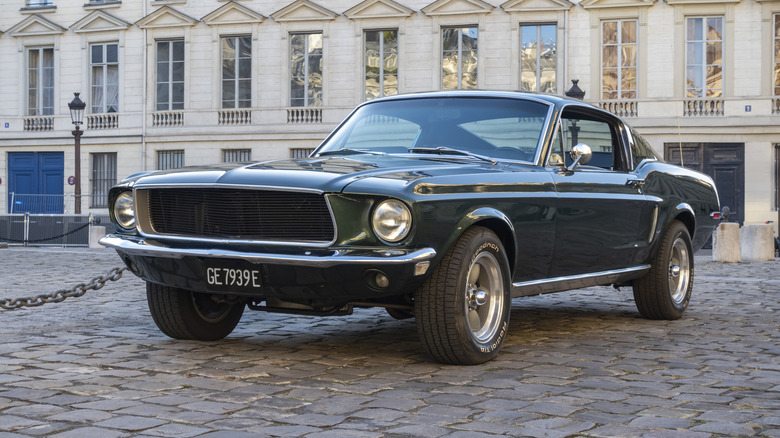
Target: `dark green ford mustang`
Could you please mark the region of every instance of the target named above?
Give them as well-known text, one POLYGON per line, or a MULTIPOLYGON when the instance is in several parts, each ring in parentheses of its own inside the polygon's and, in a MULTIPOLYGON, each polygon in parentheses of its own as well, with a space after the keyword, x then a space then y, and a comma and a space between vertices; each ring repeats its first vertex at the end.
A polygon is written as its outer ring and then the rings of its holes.
POLYGON ((679 319, 689 303, 693 284, 694 252, 707 241, 720 218, 719 199, 712 180, 706 175, 665 163, 633 129, 611 114, 581 102, 545 95, 478 91, 416 94, 380 99, 360 105, 309 158, 185 169, 132 176, 109 192, 115 232, 100 241, 116 250, 131 271, 147 281, 147 298, 153 318, 163 333, 174 338, 208 340, 222 339, 234 329, 245 309, 317 315, 344 315, 359 307, 383 307, 395 318, 415 317, 422 345, 438 361, 460 364, 482 363, 496 356, 507 333, 511 298, 597 285, 632 285, 639 313, 651 319, 679 319))

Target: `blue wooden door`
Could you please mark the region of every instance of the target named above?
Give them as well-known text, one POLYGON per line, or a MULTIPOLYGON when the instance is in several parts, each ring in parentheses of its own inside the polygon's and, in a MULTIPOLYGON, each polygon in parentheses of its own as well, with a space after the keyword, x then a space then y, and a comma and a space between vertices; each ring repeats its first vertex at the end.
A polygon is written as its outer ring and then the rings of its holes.
POLYGON ((54 214, 63 214, 64 153, 60 152, 14 152, 8 154, 9 172, 8 178, 9 182, 8 194, 9 198, 9 213, 54 214))

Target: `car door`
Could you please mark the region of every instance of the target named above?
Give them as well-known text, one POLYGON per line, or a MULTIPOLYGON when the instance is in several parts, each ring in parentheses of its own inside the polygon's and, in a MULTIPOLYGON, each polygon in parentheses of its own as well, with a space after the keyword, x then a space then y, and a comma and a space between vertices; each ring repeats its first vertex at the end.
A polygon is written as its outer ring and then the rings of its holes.
POLYGON ((551 266, 551 277, 558 277, 600 272, 630 267, 637 263, 637 253, 648 245, 649 230, 652 225, 653 205, 642 192, 642 182, 631 170, 631 164, 624 125, 617 119, 596 109, 577 107, 563 110, 559 125, 559 136, 564 166, 550 166, 558 197, 556 207, 554 257, 551 266), (586 164, 573 167, 569 152, 578 143, 588 144, 592 151, 591 160, 586 164))

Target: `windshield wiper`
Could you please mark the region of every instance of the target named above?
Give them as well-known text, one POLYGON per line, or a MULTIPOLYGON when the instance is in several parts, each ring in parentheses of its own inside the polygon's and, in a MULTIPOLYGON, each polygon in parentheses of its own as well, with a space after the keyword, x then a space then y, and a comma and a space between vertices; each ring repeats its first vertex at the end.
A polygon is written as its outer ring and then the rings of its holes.
POLYGON ((442 146, 433 148, 417 147, 410 148, 407 150, 411 153, 429 153, 446 154, 446 153, 466 156, 490 163, 494 165, 497 164, 497 161, 491 158, 468 151, 442 146))
POLYGON ((320 155, 334 155, 340 153, 358 154, 363 153, 375 155, 387 155, 387 152, 376 151, 368 149, 362 149, 342 148, 344 149, 339 149, 324 151, 317 154, 320 155))

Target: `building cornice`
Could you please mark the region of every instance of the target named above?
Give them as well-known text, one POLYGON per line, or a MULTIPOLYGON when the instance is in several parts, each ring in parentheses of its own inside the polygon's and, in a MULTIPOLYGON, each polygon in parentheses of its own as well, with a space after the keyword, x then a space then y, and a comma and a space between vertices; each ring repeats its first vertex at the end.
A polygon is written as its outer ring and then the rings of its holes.
POLYGON ((334 20, 339 14, 308 0, 297 0, 276 12, 270 15, 274 20, 278 22, 305 21, 319 21, 334 20))
POLYGON ((76 33, 96 32, 107 31, 118 31, 125 30, 131 26, 132 24, 101 10, 95 10, 70 26, 71 30, 76 33))
POLYGON ((173 27, 192 26, 198 23, 198 20, 183 13, 167 5, 165 5, 154 11, 136 22, 135 25, 143 29, 152 28, 160 28, 173 27))
POLYGON ((33 14, 26 18, 9 29, 6 33, 14 37, 36 36, 45 35, 60 35, 68 29, 47 19, 37 14, 33 14))
POLYGON ((476 14, 487 14, 493 11, 495 7, 481 0, 437 0, 420 10, 426 15, 433 16, 453 15, 476 14))
POLYGON ((505 12, 512 13, 518 13, 536 11, 566 11, 571 9, 574 5, 574 4, 567 0, 511 0, 504 3, 500 6, 505 12))
POLYGON ((411 16, 415 11, 392 0, 366 0, 344 12, 344 15, 351 19, 386 18, 398 17, 399 18, 411 16))
POLYGON ((230 1, 200 19, 208 25, 235 24, 262 23, 267 17, 249 8, 234 1, 230 1))

